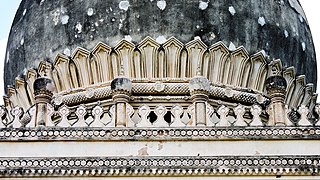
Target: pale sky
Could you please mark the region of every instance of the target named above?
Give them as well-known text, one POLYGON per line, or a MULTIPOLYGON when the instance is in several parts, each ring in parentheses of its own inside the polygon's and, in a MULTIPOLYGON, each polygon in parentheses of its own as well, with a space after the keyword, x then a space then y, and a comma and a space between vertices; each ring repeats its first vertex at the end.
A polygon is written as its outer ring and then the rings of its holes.
MULTIPOLYGON (((4 62, 6 45, 7 39, 14 16, 19 4, 20 0, 0 0, 0 20, 1 24, 0 33, 0 72, 3 72, 3 66, 4 62)), ((312 32, 314 44, 316 49, 318 60, 320 57, 320 12, 319 8, 320 2, 319 0, 299 0, 306 14, 308 21, 310 27, 312 32)), ((3 86, 3 73, 0 73, 0 96, 4 95, 3 86)), ((320 62, 317 63, 318 69, 318 79, 320 79, 320 62)), ((320 93, 320 83, 318 80, 317 93, 320 93)), ((0 98, 0 104, 2 104, 2 98, 0 98)))

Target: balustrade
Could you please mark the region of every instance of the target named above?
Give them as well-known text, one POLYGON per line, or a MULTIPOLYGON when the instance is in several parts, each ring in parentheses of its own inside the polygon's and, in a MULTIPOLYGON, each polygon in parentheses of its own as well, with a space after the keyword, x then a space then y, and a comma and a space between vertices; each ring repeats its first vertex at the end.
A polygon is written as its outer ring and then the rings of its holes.
MULTIPOLYGON (((130 103, 126 103, 127 113, 126 127, 195 127, 196 123, 194 118, 195 112, 195 107, 194 103, 187 104, 175 104, 171 106, 160 104, 155 106, 154 104, 144 104, 137 107, 130 105, 130 103)), ((48 120, 46 126, 65 127, 116 127, 115 122, 115 105, 102 106, 98 102, 97 104, 88 106, 82 105, 71 107, 63 105, 55 110, 50 104, 47 105, 48 109, 47 118, 48 120)), ((213 105, 209 103, 205 103, 206 109, 206 119, 207 117, 206 127, 225 127, 268 126, 272 126, 267 122, 268 120, 266 113, 261 106, 257 105, 249 106, 239 105, 234 107, 225 105, 213 105)), ((0 128, 6 128, 35 127, 35 118, 34 107, 25 112, 21 107, 15 107, 9 113, 4 106, 0 106, 0 128)), ((312 113, 307 106, 302 105, 297 109, 286 109, 287 119, 286 126, 309 126, 313 125, 320 126, 319 118, 320 114, 320 106, 318 103, 312 113), (309 118, 311 113, 312 118, 309 118)))

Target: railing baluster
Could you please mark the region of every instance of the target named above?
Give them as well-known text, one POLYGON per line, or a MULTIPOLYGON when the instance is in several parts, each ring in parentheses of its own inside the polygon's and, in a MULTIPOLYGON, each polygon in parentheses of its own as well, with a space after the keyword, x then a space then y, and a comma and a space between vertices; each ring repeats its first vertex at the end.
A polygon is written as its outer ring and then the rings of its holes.
POLYGON ((183 116, 181 115, 184 115, 184 111, 182 106, 178 104, 176 104, 171 108, 171 112, 173 117, 172 121, 173 121, 170 126, 173 127, 178 127, 185 126, 185 125, 182 121, 183 116))
POLYGON ((218 113, 220 117, 220 121, 218 122, 216 126, 229 126, 230 124, 227 119, 228 114, 229 112, 229 108, 223 105, 218 109, 217 113, 218 113))
POLYGON ((170 124, 166 122, 164 118, 164 117, 167 112, 167 110, 165 106, 163 105, 158 105, 155 109, 154 111, 157 116, 157 120, 152 124, 156 127, 168 127, 169 125, 170 124))
POLYGON ((144 104, 145 105, 140 106, 138 110, 138 114, 140 115, 141 119, 140 123, 137 124, 138 127, 150 127, 152 125, 150 121, 149 123, 148 116, 150 113, 151 112, 149 106, 144 104))
POLYGON ((105 125, 101 122, 101 118, 104 113, 103 108, 100 106, 98 105, 93 108, 91 113, 94 118, 94 120, 90 125, 90 127, 102 127, 105 125))
POLYGON ((68 117, 70 113, 70 112, 69 108, 65 105, 61 106, 58 110, 59 115, 61 116, 61 120, 57 125, 57 126, 62 127, 70 127, 71 125, 72 124, 68 121, 68 117))
POLYGON ((253 105, 250 110, 252 115, 253 115, 253 119, 250 124, 250 126, 263 126, 262 120, 261 120, 260 116, 262 112, 262 108, 258 105, 253 105))
POLYGON ((234 126, 247 126, 247 123, 245 122, 243 117, 245 113, 246 112, 244 107, 242 105, 238 105, 235 109, 234 107, 234 112, 236 116, 236 120, 234 124, 234 126))
POLYGON ((14 117, 13 121, 7 121, 6 125, 7 127, 12 124, 13 127, 16 128, 22 127, 21 126, 20 119, 21 119, 24 113, 22 108, 17 106, 18 107, 13 108, 11 111, 12 116, 14 117))
POLYGON ((308 119, 309 110, 305 105, 301 105, 298 109, 298 113, 301 115, 300 122, 299 120, 298 125, 303 126, 307 126, 312 125, 310 121, 308 119))

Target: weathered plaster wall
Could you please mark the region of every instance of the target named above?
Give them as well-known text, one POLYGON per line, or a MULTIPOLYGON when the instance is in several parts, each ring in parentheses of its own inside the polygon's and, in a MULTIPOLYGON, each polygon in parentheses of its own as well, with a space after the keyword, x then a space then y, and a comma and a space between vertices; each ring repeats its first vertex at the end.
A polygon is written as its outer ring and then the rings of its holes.
POLYGON ((118 156, 122 157, 147 156, 217 156, 248 156, 281 155, 315 155, 319 153, 320 146, 320 142, 315 140, 303 141, 305 140, 294 140, 290 141, 282 140, 277 141, 186 141, 143 141, 111 142, 96 141, 96 142, 81 141, 67 142, 51 142, 49 143, 44 141, 34 142, 0 142, 1 153, 0 157, 15 157, 19 154, 19 157, 91 157, 118 156))
POLYGON ((5 85, 14 84, 14 78, 29 68, 37 66, 40 60, 47 59, 52 62, 57 53, 70 55, 77 46, 81 46, 87 49, 91 49, 100 41, 104 42, 113 46, 122 38, 135 42, 139 42, 147 36, 151 36, 160 43, 172 36, 174 36, 185 43, 199 36, 208 46, 221 40, 229 45, 230 50, 242 45, 251 53, 263 50, 272 58, 280 58, 286 67, 295 65, 297 74, 306 74, 308 82, 316 83, 316 62, 314 49, 310 31, 301 8, 296 0, 275 0, 271 1, 259 0, 243 0, 233 1, 217 0, 213 1, 183 0, 169 0, 165 1, 145 0, 111 0, 107 1, 99 0, 62 0, 58 1, 38 0, 22 0, 13 23, 12 28, 8 42, 5 66, 5 85))

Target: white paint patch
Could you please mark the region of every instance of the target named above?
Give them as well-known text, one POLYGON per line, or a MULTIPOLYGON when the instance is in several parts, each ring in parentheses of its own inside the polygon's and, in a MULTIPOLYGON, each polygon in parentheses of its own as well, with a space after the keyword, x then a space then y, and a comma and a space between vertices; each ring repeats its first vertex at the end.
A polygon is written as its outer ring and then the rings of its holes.
POLYGON ((120 19, 119 27, 119 31, 123 26, 123 22, 122 24, 123 20, 124 19, 120 19))
POLYGON ((24 9, 23 14, 24 17, 27 11, 27 9, 24 9))
POLYGON ((284 1, 282 0, 280 2, 281 5, 284 5, 284 1))
POLYGON ((77 22, 76 26, 75 27, 76 31, 77 29, 77 33, 81 33, 82 31, 82 26, 80 22, 77 22))
POLYGON ((210 32, 210 35, 209 39, 212 40, 216 38, 216 35, 212 32, 210 32))
POLYGON ((305 51, 306 50, 306 46, 305 42, 303 42, 301 43, 302 47, 302 50, 305 51))
POLYGON ((231 51, 235 51, 236 50, 236 46, 232 43, 234 42, 230 42, 228 49, 231 51))
POLYGON ((286 29, 284 32, 285 37, 287 38, 289 35, 288 31, 286 29))
POLYGON ((24 46, 24 38, 22 38, 20 42, 21 47, 23 44, 24 46))
POLYGON ((299 19, 301 23, 304 22, 304 21, 303 17, 299 14, 299 19))
POLYGON ((27 68, 24 68, 23 70, 23 74, 26 75, 27 73, 27 68))
POLYGON ((40 5, 41 6, 45 1, 46 0, 41 0, 40 5))
POLYGON ((95 13, 94 12, 93 8, 89 8, 87 11, 87 15, 90 16, 91 16, 95 13))
POLYGON ((203 10, 207 9, 208 5, 208 2, 206 2, 200 1, 199 4, 199 9, 203 10))
POLYGON ((64 54, 67 56, 71 56, 71 52, 69 48, 66 48, 63 53, 64 54))
MULTIPOLYGON (((6 59, 6 63, 8 63, 10 59, 10 54, 8 50, 6 54, 4 53, 3 52, 3 57, 0 58, 3 59, 4 59, 5 55, 7 56, 6 59)), ((4 47, 3 49, 5 49, 4 47)), ((3 69, 2 67, 1 69, 3 69)), ((0 44, 0 46, 1 46, 1 45, 0 44)))
POLYGON ((195 35, 194 40, 201 40, 201 37, 200 36, 196 36, 195 35))
POLYGON ((156 38, 156 42, 158 42, 160 44, 164 44, 166 42, 166 38, 163 36, 159 36, 156 38))
POLYGON ((121 1, 119 4, 119 8, 125 11, 127 11, 130 6, 130 5, 129 1, 121 1))
POLYGON ((157 1, 157 7, 162 10, 164 10, 166 8, 166 4, 167 5, 165 0, 159 0, 161 1, 157 1))
POLYGON ((52 14, 53 18, 53 20, 55 26, 58 25, 60 18, 60 13, 61 15, 60 9, 55 10, 52 14))
POLYGON ((132 37, 129 35, 125 35, 125 38, 124 39, 130 42, 132 41, 132 37))
POLYGON ((265 51, 266 50, 261 50, 260 52, 262 53, 264 57, 267 57, 267 55, 265 51))
POLYGON ((233 17, 236 12, 233 6, 230 6, 228 9, 231 15, 232 15, 233 17))
POLYGON ((265 18, 262 16, 258 18, 258 23, 262 26, 264 26, 266 23, 265 18))
MULTIPOLYGON (((7 55, 6 62, 7 63, 8 63, 10 59, 10 54, 8 50, 6 54, 7 55)), ((1 58, 2 60, 5 56, 3 54, 3 58, 1 58)), ((2 69, 3 69, 3 68, 2 67, 2 69)))
POLYGON ((68 24, 69 18, 69 16, 67 15, 63 15, 61 18, 61 22, 63 25, 68 24))

